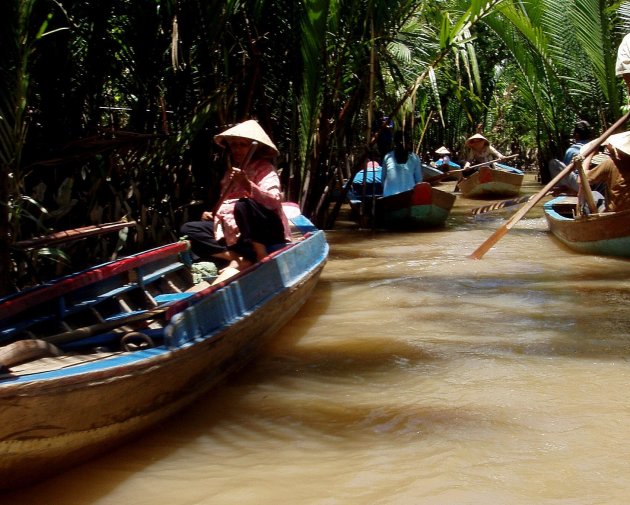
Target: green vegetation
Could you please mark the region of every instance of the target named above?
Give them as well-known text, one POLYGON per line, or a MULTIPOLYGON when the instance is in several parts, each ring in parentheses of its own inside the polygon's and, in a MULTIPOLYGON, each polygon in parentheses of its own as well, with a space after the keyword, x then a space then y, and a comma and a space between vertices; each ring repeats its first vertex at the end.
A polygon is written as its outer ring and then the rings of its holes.
MULTIPOLYGON (((519 150, 522 162, 537 168, 564 151, 576 119, 588 119, 598 132, 617 118, 626 99, 621 81, 613 76, 616 47, 628 28, 629 4, 599 0, 470 0, 303 0, 193 1, 159 0, 9 0, 0 7, 1 64, 0 115, 0 276, 2 293, 39 280, 50 257, 57 271, 67 256, 59 250, 49 249, 20 254, 10 248, 14 242, 53 231, 128 218, 140 224, 127 243, 128 252, 176 239, 179 225, 202 211, 203 203, 216 197, 223 160, 211 137, 231 123, 256 117, 281 149, 280 166, 288 200, 299 201, 304 213, 321 226, 335 226, 330 200, 341 182, 359 169, 369 152, 369 126, 377 107, 394 117, 397 125, 410 131, 419 152, 431 151, 443 143, 455 149, 479 126, 504 151, 519 150)), ((84 256, 98 255, 101 244, 84 251, 84 256)))

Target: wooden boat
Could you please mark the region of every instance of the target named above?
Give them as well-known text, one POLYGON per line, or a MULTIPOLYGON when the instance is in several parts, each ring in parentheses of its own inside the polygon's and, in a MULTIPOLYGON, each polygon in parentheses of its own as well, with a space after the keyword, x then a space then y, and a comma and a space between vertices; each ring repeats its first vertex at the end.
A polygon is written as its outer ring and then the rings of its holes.
POLYGON ((630 257, 630 211, 612 212, 605 212, 574 217, 577 203, 577 197, 571 197, 561 196, 546 202, 543 207, 545 216, 551 233, 569 248, 582 253, 623 257, 630 257))
POLYGON ((428 182, 419 183, 411 190, 392 195, 382 196, 383 190, 381 175, 381 166, 360 171, 355 177, 348 193, 348 199, 353 217, 363 226, 373 226, 396 229, 406 228, 413 229, 443 226, 457 197, 449 192, 443 191, 431 186, 428 182))
POLYGON ((469 198, 496 198, 514 196, 518 196, 524 178, 524 174, 521 170, 501 164, 495 163, 495 167, 483 166, 478 170, 468 177, 460 181, 459 186, 462 196, 469 198))
POLYGON ((430 182, 433 180, 441 180, 445 177, 445 172, 439 169, 423 163, 422 162, 421 167, 424 181, 430 182))
POLYGON ((418 228, 443 226, 456 200, 456 196, 449 192, 442 191, 433 187, 427 181, 415 185, 413 189, 396 194, 378 198, 376 202, 376 217, 378 225, 388 228, 418 228))
POLYGON ((314 288, 327 259, 328 247, 324 234, 297 212, 291 218, 295 239, 236 276, 212 286, 208 283, 194 286, 187 241, 181 241, 104 264, 47 283, 0 300, 0 435, 0 488, 15 487, 42 478, 108 450, 184 407, 247 363, 268 339, 298 311, 314 288))
POLYGON ((458 177, 457 174, 461 169, 460 165, 451 160, 445 163, 443 159, 439 159, 434 162, 436 169, 443 173, 443 178, 442 176, 441 181, 446 181, 457 180, 458 177))

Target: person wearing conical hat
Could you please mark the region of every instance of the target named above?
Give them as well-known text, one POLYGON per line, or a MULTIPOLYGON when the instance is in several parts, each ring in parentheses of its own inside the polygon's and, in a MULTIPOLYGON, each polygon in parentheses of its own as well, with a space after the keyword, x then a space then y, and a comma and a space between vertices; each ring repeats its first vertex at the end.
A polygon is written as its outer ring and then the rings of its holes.
POLYGON ((445 146, 441 146, 441 147, 435 150, 435 153, 441 156, 450 156, 451 153, 449 149, 445 146))
POLYGON ((624 81, 627 87, 629 94, 630 92, 630 34, 626 34, 622 40, 618 48, 615 69, 616 76, 621 77, 624 81))
POLYGON ((222 260, 226 265, 218 279, 222 280, 266 256, 267 247, 292 241, 288 220, 282 209, 282 195, 279 178, 272 161, 279 150, 256 120, 248 120, 224 131, 214 137, 216 143, 227 150, 231 164, 221 181, 221 195, 213 211, 203 212, 201 220, 185 223, 180 232, 189 238, 194 259, 222 260))
POLYGON ((434 151, 439 157, 434 163, 435 167, 443 171, 443 172, 447 172, 452 169, 461 169, 460 165, 457 164, 451 160, 451 152, 446 146, 442 146, 434 151))
MULTIPOLYGON (((476 133, 467 139, 465 143, 464 159, 465 163, 463 169, 467 170, 470 166, 479 164, 502 158, 504 157, 498 150, 494 148, 482 134, 476 133)), ((465 177, 468 174, 464 173, 465 177)))
POLYGON ((630 210, 630 132, 625 132, 612 135, 604 142, 609 155, 610 156, 597 166, 586 173, 589 185, 601 183, 605 184, 605 202, 607 211, 616 212, 624 210, 630 210))
POLYGON ((460 173, 458 171, 458 181, 454 190, 455 192, 459 191, 459 182, 463 179, 469 177, 479 169, 481 164, 488 162, 488 165, 492 165, 491 161, 500 159, 504 157, 498 150, 491 146, 489 141, 480 133, 476 133, 466 140, 464 146, 464 153, 463 157, 464 165, 460 173))

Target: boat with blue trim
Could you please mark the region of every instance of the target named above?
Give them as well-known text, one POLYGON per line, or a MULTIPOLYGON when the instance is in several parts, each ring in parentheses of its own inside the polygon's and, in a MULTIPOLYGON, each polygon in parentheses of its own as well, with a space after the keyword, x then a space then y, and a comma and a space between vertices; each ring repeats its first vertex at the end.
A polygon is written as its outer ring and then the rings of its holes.
POLYGON ((248 363, 271 336, 289 321, 312 293, 327 259, 328 245, 323 231, 316 229, 294 206, 287 206, 295 239, 233 277, 213 285, 206 278, 195 284, 188 242, 184 240, 93 267, 0 299, 0 472, 0 487, 14 487, 38 480, 109 450, 181 409, 248 363))
MULTIPOLYGON (((456 199, 455 195, 432 186, 430 182, 421 182, 415 185, 412 189, 383 197, 382 168, 378 166, 359 171, 355 176, 348 192, 348 200, 354 217, 361 225, 381 227, 387 229, 417 229, 444 226, 456 199)), ((444 173, 423 164, 423 176, 429 180, 437 181, 444 173), (433 171, 425 171, 425 167, 433 171)))
POLYGON ((577 197, 560 196, 546 202, 543 206, 544 212, 550 232, 565 245, 573 250, 583 253, 608 256, 625 257, 630 257, 630 211, 587 213, 579 213, 577 197))

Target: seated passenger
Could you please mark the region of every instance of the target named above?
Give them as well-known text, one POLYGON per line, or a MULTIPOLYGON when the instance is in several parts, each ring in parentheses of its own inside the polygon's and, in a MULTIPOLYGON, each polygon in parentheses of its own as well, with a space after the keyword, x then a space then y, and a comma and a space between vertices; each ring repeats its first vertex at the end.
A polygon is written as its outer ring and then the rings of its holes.
POLYGON ((394 133, 394 149, 385 155, 383 162, 383 172, 382 176, 383 188, 383 196, 388 196, 412 189, 415 185, 423 180, 420 157, 408 148, 402 131, 399 130, 394 133))
MULTIPOLYGON (((573 143, 566 149, 563 161, 556 159, 549 160, 549 169, 550 177, 553 179, 573 161, 574 156, 580 154, 581 150, 587 145, 591 138, 591 131, 590 124, 586 121, 581 120, 576 123, 573 132, 573 143)), ((574 170, 563 177, 557 184, 557 191, 569 194, 577 194, 579 187, 579 182, 577 170, 574 170)))
MULTIPOLYGON (((219 260, 227 266, 219 273, 228 272, 232 275, 266 256, 267 246, 290 242, 291 236, 288 220, 282 209, 282 196, 278 174, 271 160, 278 154, 278 150, 265 132, 254 119, 239 124, 215 136, 215 143, 228 149, 233 167, 227 170, 221 182, 221 196, 214 210, 202 213, 201 220, 185 223, 181 228, 181 233, 189 238, 194 259, 219 260), (249 162, 247 158, 254 140, 257 144, 249 162)), ((220 281, 227 277, 219 275, 220 281)))
POLYGON ((451 160, 451 152, 446 146, 442 146, 434 151, 439 157, 439 159, 435 161, 435 166, 444 172, 447 172, 452 169, 457 169, 461 168, 460 166, 451 160))

